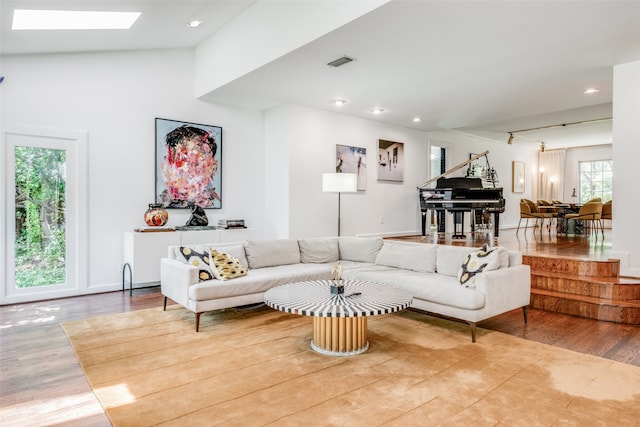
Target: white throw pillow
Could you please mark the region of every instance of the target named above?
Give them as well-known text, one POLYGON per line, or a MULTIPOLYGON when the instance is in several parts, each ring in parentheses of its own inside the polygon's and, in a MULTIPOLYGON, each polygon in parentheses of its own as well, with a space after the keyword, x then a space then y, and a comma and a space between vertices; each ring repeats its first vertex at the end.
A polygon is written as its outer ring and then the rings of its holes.
POLYGON ((486 244, 478 250, 469 253, 460 267, 457 276, 461 285, 468 288, 475 288, 477 280, 479 274, 485 271, 497 270, 501 267, 500 248, 491 248, 486 244))
POLYGON ((282 265, 286 265, 300 263, 300 253, 298 240, 286 239, 280 240, 266 240, 262 241, 254 240, 247 240, 244 245, 250 269, 282 265))
POLYGON ((298 240, 300 250, 301 260, 304 263, 329 263, 338 261, 339 257, 338 241, 337 238, 313 238, 311 239, 302 239, 298 240))
POLYGON ((420 272, 431 273, 435 272, 436 268, 436 254, 437 246, 429 243, 410 244, 390 241, 386 240, 383 245, 376 258, 375 264, 411 270, 420 272))
POLYGON ((343 260, 374 263, 383 243, 383 239, 380 237, 369 238, 361 237, 342 236, 338 238, 340 260, 343 260))

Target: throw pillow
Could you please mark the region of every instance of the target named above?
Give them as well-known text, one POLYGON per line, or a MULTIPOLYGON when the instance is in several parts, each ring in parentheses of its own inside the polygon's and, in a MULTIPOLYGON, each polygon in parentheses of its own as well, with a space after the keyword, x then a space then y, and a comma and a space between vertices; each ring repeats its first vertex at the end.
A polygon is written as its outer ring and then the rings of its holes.
POLYGON ((213 273, 217 279, 225 281, 230 279, 247 275, 247 270, 238 259, 228 254, 215 250, 211 250, 210 257, 211 257, 212 269, 213 273))
POLYGON ((458 279, 461 285, 468 288, 476 288, 477 275, 485 271, 495 270, 500 268, 500 252, 499 248, 490 248, 486 243, 479 250, 469 253, 463 262, 458 272, 458 279))
POLYGON ((179 246, 176 252, 177 259, 185 263, 198 268, 198 276, 200 281, 210 280, 214 279, 210 265, 210 256, 207 251, 201 252, 191 247, 185 246, 179 246))

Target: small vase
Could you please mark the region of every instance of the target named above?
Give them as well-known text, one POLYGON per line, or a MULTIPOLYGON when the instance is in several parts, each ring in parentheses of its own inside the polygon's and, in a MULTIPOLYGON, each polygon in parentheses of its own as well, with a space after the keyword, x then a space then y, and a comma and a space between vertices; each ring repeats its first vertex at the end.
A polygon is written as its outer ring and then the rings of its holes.
POLYGON ((150 203, 147 211, 145 212, 144 217, 145 223, 150 226, 162 226, 166 224, 168 220, 168 212, 164 209, 162 204, 156 203, 150 203))
POLYGON ((330 290, 331 294, 343 294, 344 292, 344 285, 341 280, 334 280, 330 286, 330 290))

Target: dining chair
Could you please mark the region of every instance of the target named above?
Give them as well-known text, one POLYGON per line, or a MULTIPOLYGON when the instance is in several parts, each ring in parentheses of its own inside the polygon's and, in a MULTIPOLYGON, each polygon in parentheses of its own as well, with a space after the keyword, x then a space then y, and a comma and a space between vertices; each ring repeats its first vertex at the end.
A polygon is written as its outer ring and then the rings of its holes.
MULTIPOLYGON (((603 205, 601 202, 591 201, 586 203, 582 206, 577 214, 569 214, 565 215, 565 219, 569 221, 574 220, 581 220, 586 223, 590 223, 589 228, 590 232, 595 231, 596 239, 598 232, 598 224, 601 224, 601 220, 603 205)), ((604 238, 604 231, 602 228, 602 234, 604 238)))
MULTIPOLYGON (((544 213, 539 211, 535 203, 527 199, 521 199, 520 206, 520 217, 516 234, 518 234, 522 219, 526 219, 525 228, 525 233, 528 226, 528 219, 535 219, 534 229, 538 221, 541 220, 540 233, 542 233, 542 229, 544 225, 544 219, 548 217, 551 222, 553 216, 549 213, 544 213)), ((549 230, 550 233, 550 227, 549 230)))

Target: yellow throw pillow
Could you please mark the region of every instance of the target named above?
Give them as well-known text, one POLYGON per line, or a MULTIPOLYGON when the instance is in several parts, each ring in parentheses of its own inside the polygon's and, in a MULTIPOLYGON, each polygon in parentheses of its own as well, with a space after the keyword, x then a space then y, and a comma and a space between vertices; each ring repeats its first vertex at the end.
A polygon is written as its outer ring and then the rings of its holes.
POLYGON ((243 266, 239 260, 230 255, 214 249, 210 253, 212 271, 216 278, 223 281, 247 275, 247 269, 243 266))

